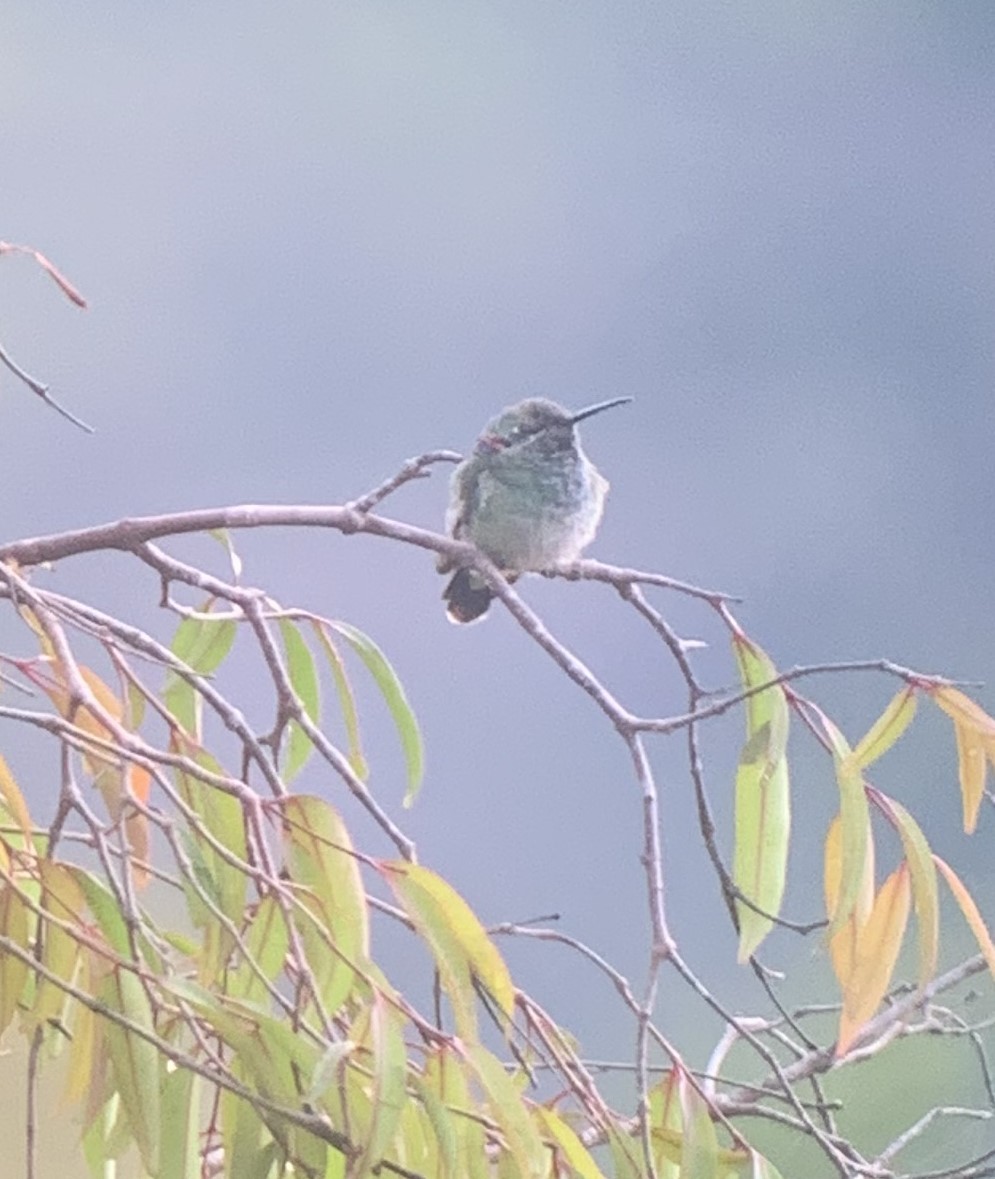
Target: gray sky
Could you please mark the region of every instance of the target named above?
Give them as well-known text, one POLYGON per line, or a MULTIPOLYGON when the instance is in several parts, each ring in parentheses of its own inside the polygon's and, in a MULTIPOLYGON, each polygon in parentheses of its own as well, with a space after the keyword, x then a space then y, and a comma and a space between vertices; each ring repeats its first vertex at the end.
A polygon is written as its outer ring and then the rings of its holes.
MULTIPOLYGON (((143 5, 12 3, 0 15, 5 61, 0 89, 1 237, 44 249, 89 296, 91 309, 79 314, 26 261, 3 259, 2 343, 99 431, 82 436, 0 373, 5 477, 2 534, 9 538, 146 512, 242 501, 341 502, 429 447, 467 448, 486 419, 508 402, 541 393, 573 406, 624 393, 636 404, 589 422, 584 440, 614 489, 593 555, 740 592, 744 624, 781 664, 878 655, 971 679, 994 679, 991 453, 995 375, 995 9, 988 3, 591 2, 245 3, 143 5)), ((408 824, 426 861, 450 877, 487 921, 561 910, 567 927, 640 973, 646 924, 638 861, 638 801, 622 750, 585 700, 501 614, 463 632, 446 624, 430 560, 383 544, 320 534, 242 540, 250 582, 366 629, 394 660, 425 729, 430 777, 408 824)), ((644 633, 603 588, 536 581, 522 591, 622 698, 649 712, 682 711, 678 683, 644 633)), ((659 747, 674 922, 692 961, 714 982, 732 970, 725 942, 700 932, 719 909, 696 844, 679 748, 659 747)), ((958 834, 953 740, 927 725, 939 754, 910 756, 879 780, 919 811, 945 853, 965 865, 989 860, 958 834)), ((515 968, 577 1026, 606 995, 568 959, 511 947, 515 968)), ((824 765, 801 754, 793 884, 812 900, 813 864, 834 788, 824 765)), ((146 619, 157 588, 139 576, 106 582, 110 562, 59 568, 53 582, 146 619)), ((865 678, 816 688, 856 738, 892 690, 865 678)), ((699 658, 716 685, 734 677, 713 622, 688 604, 659 598, 681 631, 719 643, 699 658)), ((728 817, 739 719, 716 729, 709 767, 716 810, 728 817)), ((441 524, 446 486, 439 476, 399 494, 389 512, 427 526, 441 524)), ((380 744, 372 786, 386 802, 403 794, 389 728, 369 697, 369 731, 380 744)), ((583 1033, 593 1052, 609 1051, 620 1022, 583 1033)))

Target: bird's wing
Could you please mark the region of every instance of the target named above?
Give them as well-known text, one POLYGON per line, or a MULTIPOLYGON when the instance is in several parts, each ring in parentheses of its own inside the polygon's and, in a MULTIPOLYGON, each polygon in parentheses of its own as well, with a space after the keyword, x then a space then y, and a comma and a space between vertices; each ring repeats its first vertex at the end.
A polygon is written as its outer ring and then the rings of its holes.
MULTIPOLYGON (((467 539, 466 531, 469 519, 478 506, 480 494, 480 470, 465 461, 455 469, 451 482, 449 504, 447 510, 445 524, 447 533, 457 540, 467 539)), ((453 561, 444 554, 440 554, 437 561, 438 572, 446 572, 454 567, 453 561)))

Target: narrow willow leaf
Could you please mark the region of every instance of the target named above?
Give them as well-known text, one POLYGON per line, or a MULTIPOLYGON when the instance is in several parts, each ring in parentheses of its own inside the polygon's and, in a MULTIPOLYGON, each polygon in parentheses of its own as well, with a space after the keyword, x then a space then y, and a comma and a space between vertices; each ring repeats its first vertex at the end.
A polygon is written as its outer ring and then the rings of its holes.
POLYGON ((456 1017, 459 1034, 466 1040, 476 1040, 475 997, 472 984, 473 977, 480 981, 504 1016, 510 1021, 514 1007, 514 986, 505 963, 478 919, 464 899, 443 879, 425 868, 405 862, 380 863, 382 872, 418 931, 430 946, 456 1017))
POLYGON ((451 1112, 442 1102, 435 1091, 427 1083, 423 1076, 416 1074, 409 1079, 414 1095, 422 1107, 431 1127, 434 1140, 434 1152, 430 1149, 433 1164, 427 1172, 441 1179, 455 1179, 464 1175, 464 1167, 459 1163, 458 1132, 454 1122, 461 1116, 451 1112))
POLYGON ((347 1039, 340 1041, 334 1041, 327 1046, 321 1057, 311 1078, 310 1086, 305 1098, 308 1104, 314 1106, 322 1103, 328 1091, 338 1083, 341 1070, 345 1062, 357 1050, 357 1045, 354 1041, 347 1039))
MULTIPOLYGON (((244 914, 248 884, 247 872, 221 852, 214 844, 219 844, 238 861, 245 863, 247 855, 245 816, 239 799, 178 768, 174 773, 179 792, 196 818, 189 832, 184 832, 187 853, 193 862, 198 884, 231 921, 240 923, 244 914)), ((212 969, 220 969, 230 947, 230 937, 204 907, 190 899, 191 915, 202 929, 212 930, 211 936, 217 938, 216 952, 206 956, 201 963, 203 981, 209 981, 212 969)), ((205 770, 224 777, 223 768, 206 752, 190 748, 189 742, 174 733, 171 744, 173 750, 191 757, 205 770)), ((184 882, 189 898, 191 891, 190 882, 184 882)))
POLYGON ((684 1073, 679 1074, 679 1088, 683 1126, 680 1174, 681 1179, 720 1179, 718 1143, 714 1126, 707 1105, 684 1073))
POLYGON ((237 966, 229 968, 227 976, 227 993, 234 997, 265 1005, 268 991, 264 980, 275 981, 283 971, 289 946, 289 935, 283 911, 273 894, 267 894, 258 902, 249 918, 248 926, 243 935, 246 953, 251 957, 262 977, 244 957, 237 966))
POLYGON ((564 1165, 556 1169, 563 1174, 567 1172, 578 1179, 603 1179, 602 1173, 595 1161, 572 1127, 551 1108, 535 1107, 533 1112, 541 1131, 551 1140, 564 1165))
MULTIPOLYGON (((866 924, 874 905, 874 845, 868 840, 860 891, 849 917, 836 932, 827 939, 834 971, 842 989, 852 974, 857 952, 856 941, 859 930, 866 924)), ((824 888, 827 914, 831 914, 838 909, 842 871, 842 830, 838 815, 831 823, 826 835, 824 858, 824 888)))
POLYGON ((973 833, 976 826, 986 775, 986 759, 995 766, 995 720, 966 695, 953 687, 944 686, 931 689, 932 700, 954 721, 957 744, 964 827, 967 833, 973 833))
MULTIPOLYGON (((107 1021, 82 1004, 74 1004, 70 1009, 70 1030, 71 1034, 64 1100, 69 1104, 84 1102, 83 1124, 87 1124, 104 1104, 108 1095, 108 1081, 109 1063, 103 1031, 107 1021)), ((80 989, 91 994, 95 993, 108 970, 107 959, 84 947, 79 956, 77 984, 80 989)))
POLYGON ((648 1173, 645 1167, 641 1149, 637 1141, 628 1134, 621 1132, 610 1124, 607 1128, 607 1136, 613 1164, 615 1179, 646 1179, 648 1173))
POLYGON ((485 1134, 480 1122, 460 1112, 475 1109, 475 1104, 470 1092, 469 1077, 470 1070, 465 1060, 448 1046, 440 1046, 428 1054, 424 1067, 419 1092, 431 1094, 436 1102, 426 1101, 426 1109, 432 1119, 441 1156, 448 1169, 447 1175, 438 1179, 489 1179, 491 1173, 487 1158, 485 1134))
POLYGON ((931 688, 931 695, 936 704, 954 720, 964 724, 987 736, 995 737, 995 719, 990 716, 974 701, 958 689, 947 686, 931 688))
POLYGON ((490 1115, 501 1129, 507 1149, 514 1160, 522 1179, 547 1179, 549 1156, 518 1090, 502 1063, 479 1044, 467 1044, 466 1049, 467 1059, 486 1097, 490 1115))
POLYGON ((327 623, 350 644, 367 668, 382 694, 397 728, 405 758, 407 769, 408 788, 404 800, 405 807, 412 804, 420 788, 424 774, 424 751, 418 724, 396 673, 378 646, 366 634, 339 620, 327 623))
MULTIPOLYGON (((232 647, 237 631, 234 619, 220 618, 214 620, 202 616, 194 618, 186 618, 179 624, 171 645, 172 652, 193 671, 203 675, 211 675, 224 660, 232 647)), ((200 739, 200 722, 201 698, 192 686, 175 672, 169 671, 162 697, 164 704, 189 736, 196 740, 200 739)), ((209 600, 200 608, 205 614, 213 607, 213 600, 209 600)))
POLYGON ((195 1074, 166 1064, 162 1084, 162 1127, 159 1167, 155 1179, 196 1179, 201 1173, 201 1164, 198 1121, 201 1104, 202 1080, 195 1074))
POLYGON ((974 900, 954 870, 941 858, 933 854, 933 861, 940 870, 959 905, 985 959, 991 974, 995 977, 995 945, 974 900))
MULTIPOLYGON (((291 685, 309 719, 317 725, 320 721, 320 694, 318 677, 313 658, 296 625, 290 619, 279 619, 279 625, 287 663, 287 670, 291 685)), ((289 727, 285 761, 281 769, 286 782, 291 781, 301 770, 313 751, 311 740, 297 722, 292 721, 289 727)))
POLYGON ((959 781, 961 789, 963 824, 965 833, 972 834, 975 830, 981 803, 983 799, 987 770, 985 740, 977 729, 955 720, 954 725, 958 756, 959 781))
POLYGON ((939 946, 939 903, 937 878, 931 850, 920 827, 908 811, 900 803, 877 792, 877 796, 886 807, 893 818, 902 841, 906 864, 909 868, 912 897, 916 919, 919 948, 919 962, 918 981, 920 987, 924 987, 934 975, 937 966, 939 946))
POLYGON ((87 905, 101 932, 117 955, 124 959, 131 958, 131 946, 127 926, 119 906, 113 895, 98 878, 80 868, 74 866, 69 869, 84 896, 87 905))
POLYGON ((22 833, 25 847, 31 845, 31 819, 26 803, 5 760, 0 755, 0 796, 3 800, 3 807, 20 828, 22 833))
MULTIPOLYGON (((11 885, 3 884, 0 888, 0 933, 29 955, 32 951, 30 931, 33 923, 29 908, 11 885)), ((7 1028, 13 1018, 28 980, 29 966, 25 961, 11 953, 0 953, 0 1032, 7 1028)))
POLYGON ((219 543, 225 551, 228 557, 230 566, 235 583, 238 584, 243 568, 242 561, 235 548, 229 530, 224 528, 209 530, 208 535, 219 543))
MULTIPOLYGON (((82 891, 69 868, 65 864, 42 858, 37 864, 42 884, 40 902, 43 910, 59 921, 83 925, 85 902, 82 891)), ((43 920, 41 928, 41 962, 47 969, 65 983, 71 983, 76 973, 80 952, 79 942, 70 931, 59 925, 43 920)), ((61 1018, 68 1001, 65 990, 53 980, 42 977, 39 981, 36 997, 30 1013, 30 1020, 35 1024, 61 1018)))
POLYGON ((751 1166, 750 1179, 782 1179, 780 1172, 765 1158, 755 1151, 751 1151, 751 1166))
MULTIPOLYGON (((154 1173, 159 1158, 161 1119, 160 1064, 159 1052, 150 1042, 119 1025, 111 1015, 104 1029, 116 1089, 119 1094, 130 1132, 139 1148, 145 1166, 154 1173)), ((154 1032, 152 1012, 148 997, 140 980, 129 971, 116 967, 105 979, 97 994, 112 1013, 117 1012, 149 1032, 154 1032)))
POLYGON ((683 1123, 677 1072, 670 1068, 650 1092, 650 1121, 658 1179, 679 1179, 681 1154, 681 1138, 683 1123))
POLYGON ((314 620, 313 624, 322 649, 326 655, 338 698, 346 734, 347 744, 347 757, 354 771, 360 779, 365 781, 369 775, 369 769, 362 750, 359 722, 355 699, 343 662, 322 621, 314 620))
MULTIPOLYGON (((790 793, 786 754, 789 720, 787 700, 781 687, 776 686, 748 697, 745 702, 747 737, 736 774, 735 834, 733 877, 737 888, 763 912, 737 901, 739 928, 739 961, 747 960, 767 935, 780 908, 785 885, 790 829, 790 793)), ((777 670, 765 653, 739 633, 732 640, 744 688, 755 688, 777 677, 777 670)))
POLYGON ((229 653, 237 632, 237 625, 233 619, 222 617, 214 618, 208 617, 213 607, 214 599, 210 599, 201 606, 197 616, 184 618, 180 623, 170 646, 171 651, 192 670, 203 675, 209 675, 217 669, 229 653))
POLYGON ((334 1014, 343 1004, 359 981, 355 968, 365 968, 369 954, 369 920, 364 886, 347 828, 333 808, 319 798, 301 795, 288 798, 283 810, 287 853, 287 865, 291 880, 307 889, 300 896, 301 904, 314 920, 298 914, 297 924, 306 948, 309 964, 327 1009, 334 1014))
POLYGON ((279 1171, 274 1167, 280 1150, 259 1113, 250 1103, 225 1090, 220 1099, 222 1141, 224 1149, 227 1175, 239 1179, 272 1179, 279 1171))
POLYGON ((843 990, 843 1006, 836 1049, 836 1057, 844 1056, 859 1035, 863 1026, 876 1012, 888 989, 908 921, 910 898, 909 872, 904 862, 886 880, 879 891, 871 914, 866 924, 859 930, 856 941, 856 956, 851 975, 843 990))
POLYGON ((379 993, 374 992, 369 1014, 369 1036, 366 1045, 372 1057, 372 1119, 364 1137, 363 1150, 359 1163, 354 1164, 355 1174, 361 1175, 387 1157, 392 1155, 391 1146, 406 1100, 406 1071, 407 1055, 403 1037, 402 1021, 395 1011, 379 993))
POLYGON ((915 690, 910 686, 899 691, 854 749, 852 756, 858 767, 863 770, 877 760, 895 744, 910 724, 915 714, 917 702, 915 690))
POLYGON ((862 925, 869 914, 873 898, 873 837, 866 791, 859 765, 842 733, 827 715, 816 708, 817 715, 831 746, 840 798, 840 874, 832 909, 826 909, 830 922, 826 937, 831 942, 850 918, 856 905, 863 902, 863 907, 857 915, 856 925, 862 925))

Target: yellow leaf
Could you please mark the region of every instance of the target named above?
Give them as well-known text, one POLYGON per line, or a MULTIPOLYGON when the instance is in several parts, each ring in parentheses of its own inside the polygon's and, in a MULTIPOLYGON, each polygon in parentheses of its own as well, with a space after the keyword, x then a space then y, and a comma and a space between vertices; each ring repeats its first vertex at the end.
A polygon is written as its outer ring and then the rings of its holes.
POLYGON ((913 719, 916 709, 916 697, 913 687, 906 687, 896 694, 879 717, 854 749, 852 755, 859 768, 864 769, 877 760, 895 744, 913 719))
POLYGON ((849 977, 843 987, 843 1007, 836 1050, 836 1057, 843 1056, 854 1042, 866 1022, 875 1014, 889 986, 908 920, 910 900, 909 870, 903 862, 886 880, 879 891, 867 923, 856 932, 855 953, 849 977))
POLYGON ((455 1016, 458 1034, 465 1040, 476 1040, 475 994, 472 983, 475 978, 485 988, 502 1014, 510 1021, 514 1007, 514 985, 505 963, 477 917, 463 898, 442 878, 421 866, 397 861, 380 863, 380 869, 419 933, 430 947, 455 1016))
POLYGON ((27 845, 31 843, 31 820, 26 803, 5 760, 0 755, 0 795, 7 810, 20 827, 27 845))

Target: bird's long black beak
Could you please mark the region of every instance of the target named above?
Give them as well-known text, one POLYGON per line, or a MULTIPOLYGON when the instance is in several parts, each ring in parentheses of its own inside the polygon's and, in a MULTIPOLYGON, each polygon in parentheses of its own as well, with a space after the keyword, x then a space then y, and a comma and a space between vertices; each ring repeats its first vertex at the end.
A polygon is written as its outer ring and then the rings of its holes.
POLYGON ((587 418, 608 409, 633 401, 633 397, 620 397, 595 404, 584 409, 573 415, 571 419, 571 424, 574 425, 587 418))

